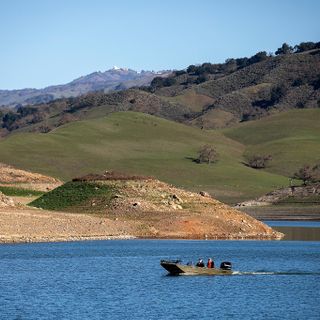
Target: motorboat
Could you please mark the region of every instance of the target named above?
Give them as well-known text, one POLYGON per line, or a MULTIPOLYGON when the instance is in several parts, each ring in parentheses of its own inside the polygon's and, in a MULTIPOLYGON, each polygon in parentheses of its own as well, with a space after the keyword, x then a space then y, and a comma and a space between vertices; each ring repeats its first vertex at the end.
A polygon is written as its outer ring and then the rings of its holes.
POLYGON ((220 263, 220 268, 214 268, 200 267, 190 264, 192 263, 184 264, 180 261, 182 260, 161 260, 160 263, 161 266, 168 271, 170 275, 230 275, 233 273, 232 268, 232 264, 229 262, 225 261, 220 263))

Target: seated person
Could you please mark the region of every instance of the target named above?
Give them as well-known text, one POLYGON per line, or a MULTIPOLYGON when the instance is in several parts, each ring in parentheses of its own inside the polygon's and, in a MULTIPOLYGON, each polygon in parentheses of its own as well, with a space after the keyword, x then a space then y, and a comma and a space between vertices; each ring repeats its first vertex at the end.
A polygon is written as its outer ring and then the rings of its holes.
POLYGON ((214 261, 210 258, 209 257, 207 264, 207 268, 214 268, 214 261))
POLYGON ((202 259, 199 259, 196 265, 198 267, 204 267, 204 263, 202 259))

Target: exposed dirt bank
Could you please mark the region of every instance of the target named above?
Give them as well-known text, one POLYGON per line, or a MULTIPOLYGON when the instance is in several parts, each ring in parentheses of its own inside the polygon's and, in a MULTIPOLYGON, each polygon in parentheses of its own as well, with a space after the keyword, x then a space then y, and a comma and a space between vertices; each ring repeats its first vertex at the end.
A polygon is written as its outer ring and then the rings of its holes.
POLYGON ((0 163, 0 185, 7 186, 18 187, 18 188, 34 190, 41 191, 48 191, 53 189, 61 185, 63 183, 59 180, 51 177, 45 176, 41 174, 29 172, 24 170, 18 169, 2 163, 0 163))
POLYGON ((235 206, 236 208, 249 207, 268 206, 274 204, 283 204, 287 203, 291 204, 295 203, 308 205, 309 202, 315 204, 319 201, 320 193, 320 183, 316 183, 312 184, 299 186, 294 186, 286 188, 277 189, 257 199, 253 200, 246 201, 241 203, 239 203, 235 206))
POLYGON ((133 224, 127 225, 124 223, 104 218, 91 217, 86 215, 80 214, 81 215, 59 212, 54 212, 29 208, 22 208, 8 207, 6 208, 0 208, 0 243, 36 242, 72 241, 83 240, 106 239, 121 239, 134 238, 131 234, 133 230, 133 224))
POLYGON ((114 174, 106 173, 100 177, 95 175, 77 179, 62 186, 42 196, 37 202, 43 208, 55 209, 58 211, 51 211, 29 207, 5 196, 0 199, 0 228, 0 242, 4 243, 13 242, 69 241, 91 239, 110 239, 114 238, 125 239, 129 238, 186 239, 280 239, 283 235, 259 221, 212 198, 205 192, 195 193, 183 190, 149 177, 121 176, 117 180, 114 174))

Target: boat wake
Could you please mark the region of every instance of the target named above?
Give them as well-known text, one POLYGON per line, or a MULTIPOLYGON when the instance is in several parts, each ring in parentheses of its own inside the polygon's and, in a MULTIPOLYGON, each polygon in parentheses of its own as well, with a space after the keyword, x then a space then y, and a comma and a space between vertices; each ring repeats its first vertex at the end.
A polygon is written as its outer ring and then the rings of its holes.
POLYGON ((320 272, 314 272, 296 271, 295 270, 289 271, 266 271, 263 270, 259 271, 248 271, 250 272, 234 271, 233 270, 232 275, 240 275, 238 276, 247 275, 320 275, 320 272))

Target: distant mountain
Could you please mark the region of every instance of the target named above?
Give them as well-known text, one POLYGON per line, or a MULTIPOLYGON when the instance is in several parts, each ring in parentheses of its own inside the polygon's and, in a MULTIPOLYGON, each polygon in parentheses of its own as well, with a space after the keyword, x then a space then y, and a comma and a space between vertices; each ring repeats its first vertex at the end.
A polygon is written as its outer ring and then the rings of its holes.
POLYGON ((145 86, 150 84, 154 77, 159 76, 167 76, 171 71, 162 71, 158 72, 150 71, 144 71, 138 72, 134 70, 123 68, 113 67, 112 69, 102 72, 98 71, 74 80, 66 84, 50 86, 43 89, 32 89, 10 90, 0 90, 0 106, 14 107, 18 104, 24 105, 31 104, 31 105, 45 103, 52 101, 59 98, 63 98, 76 97, 90 92, 103 91, 106 93, 112 91, 117 91, 126 89, 137 86, 145 86))
MULTIPOLYGON (((98 72, 79 78, 68 84, 69 89, 74 86, 83 90, 94 90, 99 92, 91 92, 77 97, 61 99, 32 106, 26 106, 10 110, 0 109, 0 136, 4 136, 15 130, 46 132, 66 123, 89 118, 100 117, 119 111, 133 111, 145 113, 206 129, 231 127, 241 122, 252 121, 260 118, 291 109, 320 108, 320 43, 310 43, 313 45, 305 46, 299 45, 297 49, 271 55, 261 51, 249 58, 228 59, 225 63, 219 64, 204 63, 200 65, 191 65, 184 70, 158 74, 147 72, 138 73, 132 70, 115 68, 104 73, 98 72), (144 86, 143 82, 146 78, 144 74, 153 79, 149 86, 144 86), (104 89, 107 82, 111 84, 108 89, 104 89), (106 93, 111 88, 116 91, 106 93), (137 88, 123 90, 133 86, 137 88)), ((47 92, 43 92, 42 99, 48 100, 47 92)), ((54 87, 57 91, 61 86, 54 87)))

